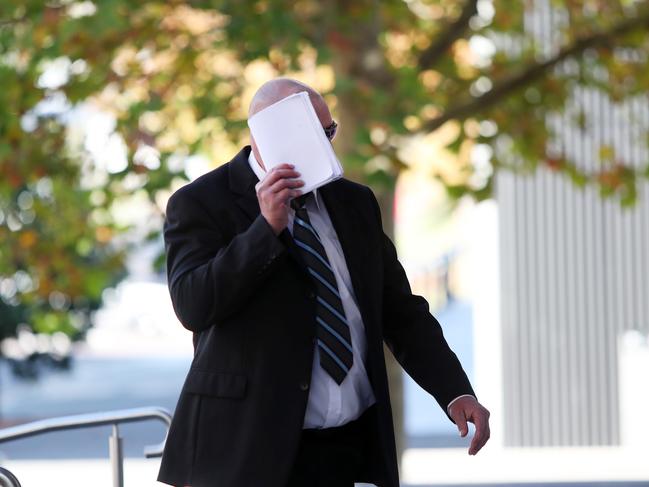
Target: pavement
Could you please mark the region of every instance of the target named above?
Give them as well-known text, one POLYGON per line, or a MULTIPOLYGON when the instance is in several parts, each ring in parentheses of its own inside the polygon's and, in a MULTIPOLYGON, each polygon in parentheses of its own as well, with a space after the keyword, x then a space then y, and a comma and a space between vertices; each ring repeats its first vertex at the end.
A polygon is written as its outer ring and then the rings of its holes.
POLYGON ((500 448, 488 444, 478 455, 469 456, 465 449, 451 448, 425 449, 427 448, 407 449, 402 460, 402 480, 409 485, 523 485, 527 487, 544 485, 598 486, 620 486, 649 487, 649 457, 646 447, 625 448, 619 447, 588 447, 500 448))
MULTIPOLYGON (((649 465, 645 451, 619 448, 485 449, 477 456, 469 457, 464 449, 417 449, 406 449, 401 470, 403 487, 618 487, 649 487, 649 465)), ((22 487, 89 487, 108 487, 112 485, 109 459, 94 459, 56 460, 3 460, 0 464, 14 473, 21 482, 22 487)), ((161 487, 165 485, 155 481, 160 459, 126 458, 124 466, 125 487, 161 487)))

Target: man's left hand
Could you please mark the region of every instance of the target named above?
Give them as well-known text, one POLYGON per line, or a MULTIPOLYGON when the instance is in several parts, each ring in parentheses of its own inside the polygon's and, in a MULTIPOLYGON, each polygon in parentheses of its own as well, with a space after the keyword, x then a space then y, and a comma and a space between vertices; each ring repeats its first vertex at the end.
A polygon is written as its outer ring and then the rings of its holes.
POLYGON ((468 451, 469 455, 475 455, 486 443, 490 437, 489 420, 490 412, 484 407, 472 396, 461 397, 453 402, 449 409, 449 415, 456 424, 461 436, 464 437, 468 434, 468 427, 467 422, 473 423, 476 430, 472 440, 468 451))

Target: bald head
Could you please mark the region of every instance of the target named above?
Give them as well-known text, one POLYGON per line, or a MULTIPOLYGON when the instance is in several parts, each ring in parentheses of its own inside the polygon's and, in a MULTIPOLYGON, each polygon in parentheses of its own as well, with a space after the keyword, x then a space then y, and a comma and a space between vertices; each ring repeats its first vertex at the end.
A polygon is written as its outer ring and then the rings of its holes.
MULTIPOLYGON (((254 95, 249 107, 248 118, 260 111, 276 102, 293 94, 305 91, 308 93, 310 100, 323 127, 328 127, 332 124, 333 119, 324 98, 315 90, 309 86, 296 80, 288 78, 276 78, 263 84, 254 95)), ((251 143, 253 152, 260 166, 265 168, 262 160, 255 143, 254 138, 251 137, 251 143)))
POLYGON ((248 118, 267 107, 280 100, 290 95, 304 91, 308 93, 312 104, 320 120, 328 126, 331 122, 331 115, 323 98, 318 92, 309 86, 296 80, 288 78, 276 78, 263 84, 254 95, 249 107, 248 118))

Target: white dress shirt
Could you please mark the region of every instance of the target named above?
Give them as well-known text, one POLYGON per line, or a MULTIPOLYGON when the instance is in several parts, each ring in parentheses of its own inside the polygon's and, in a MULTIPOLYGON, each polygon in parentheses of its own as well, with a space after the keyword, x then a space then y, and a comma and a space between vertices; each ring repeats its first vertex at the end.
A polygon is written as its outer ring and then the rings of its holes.
MULTIPOLYGON (((320 238, 335 276, 342 303, 350 329, 353 354, 353 365, 339 386, 319 364, 319 349, 315 345, 311 381, 303 428, 322 428, 339 426, 357 418, 376 401, 365 367, 367 349, 364 327, 341 246, 325 206, 314 189, 314 198, 307 200, 306 207, 310 220, 320 238)), ((265 176, 265 172, 257 162, 251 150, 249 158, 250 166, 260 180, 265 176)), ((289 214, 288 230, 292 233, 293 229, 294 210, 290 209, 289 214)))
MULTIPOLYGON (((319 351, 316 344, 313 360, 312 375, 306 413, 303 428, 323 428, 339 426, 357 418, 376 401, 365 367, 365 362, 367 351, 364 327, 343 252, 340 243, 325 206, 318 195, 317 189, 313 191, 314 197, 307 200, 306 207, 311 223, 318 233, 335 276, 345 314, 350 327, 353 353, 353 365, 339 386, 319 364, 319 351)), ((263 179, 266 173, 259 164, 251 150, 248 161, 251 168, 259 180, 263 179)), ((288 230, 293 233, 294 210, 290 208, 288 218, 288 230)), ((467 395, 462 395, 450 402, 447 407, 447 411, 456 400, 467 395)))

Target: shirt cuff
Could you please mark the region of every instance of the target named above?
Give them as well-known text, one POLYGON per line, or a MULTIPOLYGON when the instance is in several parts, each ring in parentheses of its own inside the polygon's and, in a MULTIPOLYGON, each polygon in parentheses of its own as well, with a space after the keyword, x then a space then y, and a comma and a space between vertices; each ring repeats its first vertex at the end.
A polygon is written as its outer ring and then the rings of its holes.
POLYGON ((450 402, 447 407, 447 412, 449 415, 450 417, 450 408, 453 403, 459 399, 465 397, 472 397, 475 399, 476 399, 474 395, 470 394, 464 394, 457 397, 450 402))

